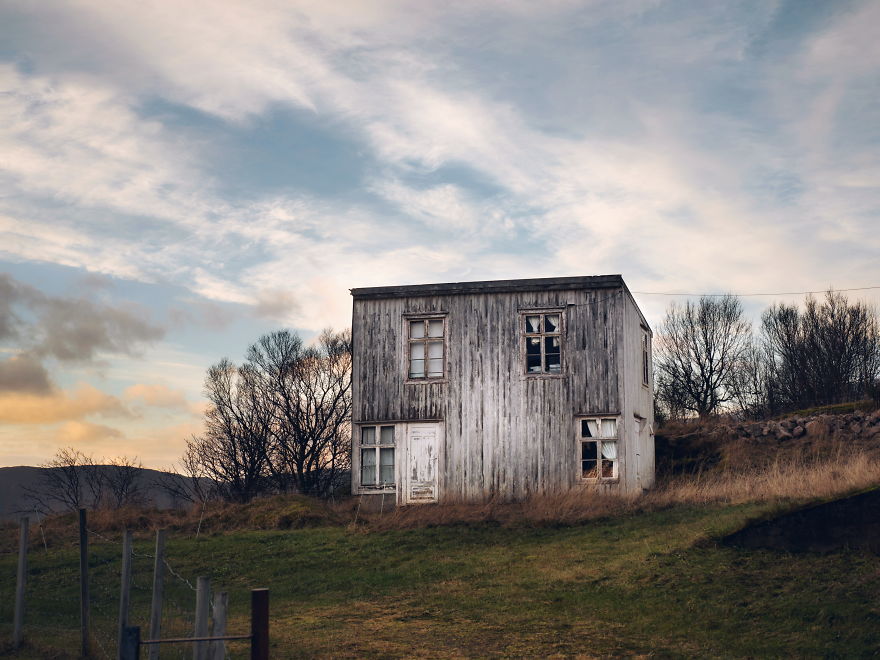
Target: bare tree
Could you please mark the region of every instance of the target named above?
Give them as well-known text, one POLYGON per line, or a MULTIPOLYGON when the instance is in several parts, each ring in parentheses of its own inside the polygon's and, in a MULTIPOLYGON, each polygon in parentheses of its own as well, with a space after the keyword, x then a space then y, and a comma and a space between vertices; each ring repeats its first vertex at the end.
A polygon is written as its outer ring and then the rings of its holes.
POLYGON ((249 348, 248 359, 260 384, 260 389, 274 416, 271 432, 270 468, 278 486, 285 490, 292 488, 304 494, 327 495, 339 482, 340 476, 350 469, 349 447, 351 403, 351 331, 336 332, 326 329, 320 336, 317 345, 306 348, 298 336, 288 331, 280 331, 266 335, 249 348))
POLYGON ((143 503, 143 493, 140 481, 144 469, 142 464, 136 457, 132 458, 121 456, 111 460, 104 470, 104 479, 108 493, 109 504, 117 509, 125 506, 143 503))
POLYGON ((208 369, 205 384, 205 392, 211 404, 206 414, 204 433, 188 440, 184 462, 197 463, 206 476, 214 480, 225 498, 246 502, 264 489, 268 467, 268 445, 273 416, 270 406, 258 386, 258 377, 252 365, 235 366, 228 360, 224 359, 208 369))
POLYGON ((59 510, 72 511, 88 507, 94 508, 100 504, 103 486, 101 476, 94 468, 94 459, 78 450, 70 447, 59 449, 52 459, 40 465, 42 469, 42 478, 39 486, 25 489, 27 499, 42 513, 48 513, 59 510))
POLYGON ((828 291, 822 304, 811 296, 807 297, 803 310, 794 305, 779 304, 771 306, 762 316, 762 333, 770 371, 770 399, 774 409, 804 407, 849 401, 870 393, 880 375, 880 325, 874 310, 861 302, 851 303, 839 292, 828 291))
POLYGON ((658 333, 656 366, 658 397, 665 402, 672 412, 680 411, 694 413, 702 417, 716 412, 734 398, 736 369, 741 368, 750 345, 751 326, 743 317, 743 310, 738 298, 727 295, 722 297, 702 296, 696 304, 689 301, 682 307, 674 303, 669 307, 658 333))

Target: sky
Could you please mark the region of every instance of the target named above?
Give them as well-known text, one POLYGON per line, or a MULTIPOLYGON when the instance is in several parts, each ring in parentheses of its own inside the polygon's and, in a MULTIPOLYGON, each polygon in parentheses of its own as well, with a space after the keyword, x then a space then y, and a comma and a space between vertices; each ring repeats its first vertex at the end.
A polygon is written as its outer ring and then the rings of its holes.
MULTIPOLYGON (((851 1, 668 2, 659 0, 422 2, 224 1, 5 0, 0 7, 0 465, 41 464, 60 447, 74 446, 98 458, 137 456, 149 467, 167 467, 179 458, 186 438, 202 429, 204 370, 224 356, 237 361, 262 333, 291 327, 309 341, 323 328, 349 326, 352 287, 455 281, 621 273, 654 327, 673 297, 648 294, 663 292, 790 292, 880 286, 880 3, 851 1)), ((802 300, 803 296, 743 298, 752 317, 773 300, 802 300)), ((876 305, 875 290, 849 294, 876 305)))

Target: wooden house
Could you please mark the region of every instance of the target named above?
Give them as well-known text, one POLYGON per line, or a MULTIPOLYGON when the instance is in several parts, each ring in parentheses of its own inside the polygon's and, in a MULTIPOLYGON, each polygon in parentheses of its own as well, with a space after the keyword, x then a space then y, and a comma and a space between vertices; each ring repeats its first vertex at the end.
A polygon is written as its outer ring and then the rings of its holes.
POLYGON ((399 504, 520 499, 535 494, 558 492, 586 485, 621 493, 640 492, 654 482, 654 460, 651 331, 620 275, 450 283, 353 289, 353 408, 352 482, 353 494, 383 496, 399 504))

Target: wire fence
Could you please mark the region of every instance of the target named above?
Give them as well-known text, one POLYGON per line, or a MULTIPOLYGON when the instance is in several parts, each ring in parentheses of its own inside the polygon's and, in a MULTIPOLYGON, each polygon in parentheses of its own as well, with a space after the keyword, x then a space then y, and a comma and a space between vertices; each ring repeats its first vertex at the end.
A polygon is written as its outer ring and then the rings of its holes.
MULTIPOLYGON (((78 657, 83 633, 80 605, 80 565, 69 545, 53 546, 51 537, 47 546, 42 525, 39 532, 44 536, 32 539, 39 552, 33 552, 27 575, 25 621, 23 628, 24 644, 38 652, 61 651, 55 657, 78 657)), ((120 630, 120 600, 123 581, 123 534, 107 534, 88 528, 88 643, 90 658, 117 659, 120 630)), ((198 576, 211 576, 210 562, 189 552, 177 557, 166 549, 164 553, 160 627, 161 639, 193 637, 196 626, 196 582, 198 576)), ((149 631, 153 595, 155 552, 151 552, 155 542, 153 538, 141 536, 131 545, 129 605, 127 624, 140 626, 145 640, 149 631)), ((161 658, 193 658, 193 644, 161 644, 161 658)), ((238 618, 230 617, 230 626, 240 629, 247 627, 240 614, 244 609, 243 589, 239 585, 230 600, 238 598, 238 618)), ((248 644, 227 643, 224 658, 249 657, 248 644)), ((214 610, 214 595, 223 590, 224 585, 214 584, 210 596, 210 611, 214 610)), ((140 655, 146 659, 149 655, 147 646, 140 655)))

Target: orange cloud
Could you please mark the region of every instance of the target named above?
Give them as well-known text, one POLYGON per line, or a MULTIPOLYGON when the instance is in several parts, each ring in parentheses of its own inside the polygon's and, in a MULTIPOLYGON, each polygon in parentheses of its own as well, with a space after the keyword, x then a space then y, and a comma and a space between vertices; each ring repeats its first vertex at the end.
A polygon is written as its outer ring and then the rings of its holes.
POLYGON ((70 445, 82 450, 87 451, 97 444, 103 444, 109 440, 119 440, 124 437, 123 433, 117 429, 108 426, 82 421, 69 421, 62 425, 58 433, 58 439, 62 445, 70 445))
POLYGON ((131 417, 131 413, 117 397, 105 393, 88 384, 80 384, 75 390, 54 390, 44 395, 19 392, 0 393, 0 423, 35 424, 42 424, 81 419, 89 415, 97 414, 107 416, 131 417))

